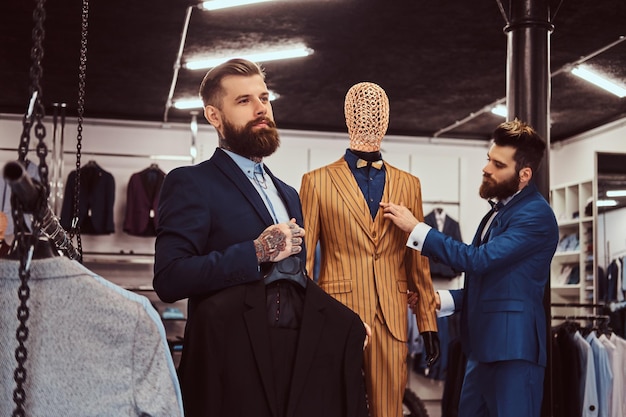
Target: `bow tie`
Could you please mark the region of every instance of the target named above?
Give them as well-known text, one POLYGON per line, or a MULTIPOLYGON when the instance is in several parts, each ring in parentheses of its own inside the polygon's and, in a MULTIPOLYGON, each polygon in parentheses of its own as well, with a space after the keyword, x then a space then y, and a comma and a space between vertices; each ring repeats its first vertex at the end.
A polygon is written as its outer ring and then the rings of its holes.
POLYGON ((358 159, 356 165, 357 168, 362 168, 367 166, 371 166, 372 167, 379 170, 381 169, 383 165, 383 161, 381 160, 370 162, 362 159, 358 159))
POLYGON ((494 211, 497 211, 502 208, 504 204, 500 201, 496 202, 491 200, 488 200, 489 203, 494 211))

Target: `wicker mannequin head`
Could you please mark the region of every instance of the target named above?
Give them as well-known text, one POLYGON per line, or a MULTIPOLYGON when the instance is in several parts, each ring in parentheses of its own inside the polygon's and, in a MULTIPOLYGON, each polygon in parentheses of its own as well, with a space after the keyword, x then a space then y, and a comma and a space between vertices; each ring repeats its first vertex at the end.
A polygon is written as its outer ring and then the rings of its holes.
POLYGON ((350 140, 350 148, 357 151, 370 152, 379 151, 382 140, 387 130, 389 121, 389 103, 388 98, 385 92, 379 85, 368 82, 361 82, 351 87, 346 94, 344 106, 344 112, 350 140))

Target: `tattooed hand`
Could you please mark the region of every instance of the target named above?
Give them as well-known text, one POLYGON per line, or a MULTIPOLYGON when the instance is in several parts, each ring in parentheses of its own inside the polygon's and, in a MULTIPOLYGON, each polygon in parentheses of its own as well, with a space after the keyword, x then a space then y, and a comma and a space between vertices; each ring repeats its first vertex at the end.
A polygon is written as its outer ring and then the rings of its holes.
POLYGON ((305 233, 303 229, 298 226, 293 218, 289 222, 272 225, 265 229, 261 234, 254 242, 257 258, 259 263, 266 262, 277 262, 291 255, 299 253, 302 249, 303 237, 305 233))

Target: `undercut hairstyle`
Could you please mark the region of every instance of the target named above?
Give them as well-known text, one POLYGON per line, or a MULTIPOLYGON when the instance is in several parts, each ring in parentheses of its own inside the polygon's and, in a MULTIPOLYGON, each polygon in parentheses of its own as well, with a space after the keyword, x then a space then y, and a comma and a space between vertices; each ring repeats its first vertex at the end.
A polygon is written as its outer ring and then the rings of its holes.
POLYGON ((227 76, 250 76, 259 75, 265 81, 265 72, 258 64, 244 59, 235 58, 221 64, 208 71, 203 80, 200 87, 199 94, 203 102, 204 107, 211 105, 221 110, 222 101, 225 93, 221 83, 222 79, 227 76))
POLYGON ((525 167, 529 167, 534 174, 538 170, 546 148, 546 143, 532 127, 517 119, 500 124, 493 132, 493 142, 499 146, 507 146, 515 148, 514 159, 516 163, 516 171, 518 172, 525 167))

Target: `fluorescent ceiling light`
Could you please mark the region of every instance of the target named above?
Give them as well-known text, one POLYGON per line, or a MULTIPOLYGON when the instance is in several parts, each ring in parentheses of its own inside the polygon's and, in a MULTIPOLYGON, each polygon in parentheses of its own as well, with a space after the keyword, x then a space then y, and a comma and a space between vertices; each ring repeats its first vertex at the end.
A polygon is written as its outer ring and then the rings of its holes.
POLYGON ((182 110, 199 108, 203 108, 203 103, 201 99, 180 99, 182 100, 178 100, 174 101, 173 106, 174 108, 182 110))
MULTIPOLYGON (((249 60, 255 62, 265 62, 274 60, 287 59, 307 56, 312 54, 313 50, 304 46, 298 46, 287 49, 283 49, 271 51, 252 53, 244 53, 236 54, 237 57, 249 60)), ((211 58, 192 60, 189 61, 184 64, 185 68, 192 70, 205 69, 212 68, 236 56, 223 56, 218 58, 211 58)))
POLYGON ((245 5, 264 2, 271 1, 273 0, 213 0, 209 1, 205 1, 200 4, 200 8, 207 10, 215 10, 245 5))
POLYGON ((507 115, 507 108, 505 105, 499 104, 498 104, 491 109, 491 113, 502 117, 506 117, 507 115))
POLYGON ((621 98, 626 97, 626 88, 618 84, 603 77, 587 68, 583 66, 576 66, 570 71, 575 75, 606 90, 607 91, 621 98))
POLYGON ((598 200, 597 203, 597 207, 610 207, 617 206, 617 204, 618 204, 616 200, 598 200))
POLYGON ((609 197, 625 197, 626 195, 626 189, 624 190, 612 190, 606 191, 606 196, 609 197))
MULTIPOLYGON (((189 98, 185 99, 180 99, 173 102, 173 107, 180 110, 193 109, 201 109, 204 107, 201 99, 197 98, 189 98)), ((270 90, 269 93, 269 97, 270 101, 274 101, 280 97, 280 95, 270 90)))

